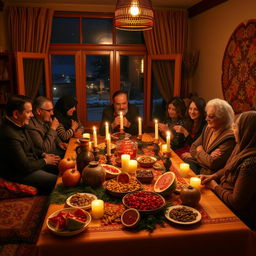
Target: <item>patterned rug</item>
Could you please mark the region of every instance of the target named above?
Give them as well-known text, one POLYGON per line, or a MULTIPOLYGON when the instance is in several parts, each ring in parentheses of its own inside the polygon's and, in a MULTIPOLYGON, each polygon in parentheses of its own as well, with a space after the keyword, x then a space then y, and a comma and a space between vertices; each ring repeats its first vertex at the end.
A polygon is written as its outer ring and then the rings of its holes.
POLYGON ((256 109, 256 20, 249 20, 247 24, 241 23, 235 30, 231 36, 227 45, 225 51, 222 64, 222 86, 224 98, 233 106, 235 112, 238 113, 249 110, 256 109))
POLYGON ((0 245, 0 255, 3 256, 32 256, 36 255, 36 245, 34 244, 6 244, 4 245, 0 245))
POLYGON ((35 243, 38 237, 41 226, 47 209, 48 203, 48 197, 44 196, 37 196, 33 197, 27 197, 16 199, 11 199, 1 200, 0 207, 0 243, 35 243))

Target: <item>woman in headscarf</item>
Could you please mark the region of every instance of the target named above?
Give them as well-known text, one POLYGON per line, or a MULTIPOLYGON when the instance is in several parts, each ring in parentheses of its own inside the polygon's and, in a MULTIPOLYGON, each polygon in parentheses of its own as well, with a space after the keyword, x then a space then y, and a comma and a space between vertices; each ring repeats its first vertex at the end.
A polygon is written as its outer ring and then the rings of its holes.
POLYGON ((255 134, 256 126, 256 111, 249 111, 241 114, 234 124, 233 128, 237 144, 233 151, 224 168, 212 175, 201 175, 202 183, 207 187, 213 190, 231 209, 235 211, 238 216, 249 226, 254 229, 256 228, 256 132, 255 134))
POLYGON ((58 120, 60 124, 58 128, 57 129, 57 133, 60 139, 64 142, 68 142, 68 140, 72 137, 78 137, 76 138, 82 137, 82 134, 84 130, 83 126, 80 123, 77 116, 76 105, 77 107, 77 100, 70 96, 64 96, 59 99, 55 105, 54 110, 54 114, 55 116, 58 120))

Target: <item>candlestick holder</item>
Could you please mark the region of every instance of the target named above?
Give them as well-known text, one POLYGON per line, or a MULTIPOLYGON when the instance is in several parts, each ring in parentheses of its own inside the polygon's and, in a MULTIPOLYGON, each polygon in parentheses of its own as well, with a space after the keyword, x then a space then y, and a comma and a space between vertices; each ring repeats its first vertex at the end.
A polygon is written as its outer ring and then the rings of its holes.
POLYGON ((96 161, 100 161, 99 160, 98 147, 95 147, 94 145, 93 150, 94 160, 96 161))
POLYGON ((106 164, 112 165, 111 156, 113 155, 109 154, 111 155, 106 154, 106 164))
POLYGON ((171 156, 171 152, 165 152, 163 155, 163 160, 164 166, 166 170, 166 172, 169 171, 170 168, 172 164, 172 162, 170 158, 171 156))
POLYGON ((157 159, 158 161, 160 159, 159 155, 160 147, 158 141, 154 141, 153 149, 154 155, 157 159))
POLYGON ((140 136, 137 137, 138 152, 137 153, 139 154, 143 154, 144 153, 142 149, 143 146, 142 137, 140 136))

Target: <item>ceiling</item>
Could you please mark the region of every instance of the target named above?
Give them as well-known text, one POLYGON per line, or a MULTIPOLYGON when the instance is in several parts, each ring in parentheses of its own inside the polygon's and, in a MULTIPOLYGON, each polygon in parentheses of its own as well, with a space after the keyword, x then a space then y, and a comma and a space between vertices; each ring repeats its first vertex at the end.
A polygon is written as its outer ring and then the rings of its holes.
MULTIPOLYGON (((20 3, 34 3, 32 4, 39 3, 47 3, 54 4, 52 3, 72 4, 76 4, 83 5, 81 4, 90 5, 114 5, 116 4, 116 0, 2 0, 2 2, 11 4, 20 3)), ((201 1, 199 0, 152 0, 152 3, 153 7, 173 7, 188 8, 201 1)))

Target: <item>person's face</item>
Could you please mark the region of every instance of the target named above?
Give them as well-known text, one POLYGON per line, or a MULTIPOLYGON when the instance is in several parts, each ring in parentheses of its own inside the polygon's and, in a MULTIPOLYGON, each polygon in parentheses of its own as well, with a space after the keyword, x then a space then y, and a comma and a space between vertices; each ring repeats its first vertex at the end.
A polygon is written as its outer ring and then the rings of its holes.
POLYGON ((115 113, 118 114, 122 111, 124 116, 127 112, 128 110, 128 100, 126 94, 121 94, 119 95, 114 98, 114 102, 113 102, 115 113))
POLYGON ((52 102, 48 101, 46 102, 37 110, 37 115, 38 113, 39 119, 43 122, 49 122, 51 121, 51 117, 54 115, 53 110, 53 106, 52 102))
POLYGON ((17 124, 21 126, 28 125, 29 123, 30 118, 33 117, 32 108, 32 104, 30 102, 26 102, 24 105, 24 110, 20 113, 18 110, 14 111, 14 116, 15 120, 17 123, 17 124))
POLYGON ((74 112, 76 109, 75 105, 74 107, 70 108, 67 112, 67 116, 72 116, 74 112))
POLYGON ((208 124, 208 127, 212 128, 216 130, 218 130, 222 125, 222 121, 224 120, 220 120, 222 119, 216 117, 215 112, 216 112, 214 107, 208 107, 207 111, 206 112, 206 120, 208 124))
POLYGON ((177 118, 178 117, 177 113, 176 108, 173 104, 169 104, 168 107, 168 116, 171 118, 177 118))
POLYGON ((200 113, 195 103, 194 102, 190 102, 192 103, 189 105, 188 113, 189 115, 192 120, 196 120, 199 119, 200 115, 200 113))

